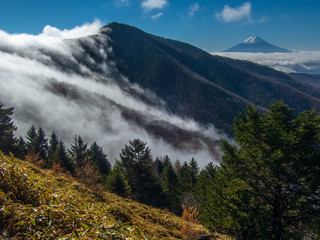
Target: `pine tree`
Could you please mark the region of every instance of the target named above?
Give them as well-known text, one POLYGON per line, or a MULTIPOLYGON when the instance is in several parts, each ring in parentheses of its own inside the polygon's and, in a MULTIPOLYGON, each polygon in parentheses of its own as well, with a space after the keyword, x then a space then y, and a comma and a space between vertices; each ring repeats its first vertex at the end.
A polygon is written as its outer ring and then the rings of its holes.
POLYGON ((36 136, 36 151, 39 155, 39 157, 43 160, 47 161, 48 142, 48 140, 46 138, 46 137, 45 133, 41 127, 39 127, 36 136))
POLYGON ((178 171, 177 174, 179 180, 179 184, 180 186, 181 192, 190 192, 192 191, 193 181, 192 176, 191 169, 188 163, 186 162, 185 161, 178 171))
POLYGON ((59 143, 59 139, 55 133, 56 132, 52 132, 49 139, 48 154, 48 159, 46 165, 47 168, 51 168, 55 159, 57 154, 56 154, 59 143))
POLYGON ((37 133, 34 125, 32 125, 27 131, 26 137, 27 141, 27 145, 28 153, 31 154, 36 152, 37 133))
POLYGON ((55 163, 59 163, 64 169, 72 173, 76 172, 75 171, 75 169, 74 162, 68 157, 66 148, 63 142, 60 140, 54 155, 54 159, 53 164, 55 163))
POLYGON ((165 157, 164 167, 162 177, 162 185, 164 194, 166 198, 166 205, 170 211, 175 213, 177 214, 181 214, 182 209, 181 207, 179 195, 180 194, 179 189, 179 181, 173 166, 168 157, 166 159, 165 157))
POLYGON ((319 233, 319 224, 320 208, 320 199, 319 195, 320 185, 320 116, 313 111, 305 111, 297 116, 292 109, 280 102, 276 102, 269 107, 269 112, 261 113, 251 106, 235 120, 235 138, 237 146, 232 145, 223 140, 223 148, 224 154, 223 161, 217 172, 211 185, 211 197, 207 202, 208 226, 216 230, 225 232, 240 239, 302 239, 315 233, 319 233))
POLYGON ((78 167, 82 167, 87 154, 87 144, 83 142, 81 136, 79 136, 75 135, 74 140, 74 142, 69 151, 71 158, 75 163, 78 167))
POLYGON ((118 161, 120 168, 121 173, 123 174, 127 181, 130 186, 131 192, 131 198, 139 201, 143 203, 155 206, 163 206, 161 187, 152 171, 152 165, 153 163, 151 153, 151 151, 148 146, 147 148, 145 143, 138 139, 134 139, 133 141, 129 141, 129 145, 125 145, 120 154, 120 161, 118 161))
POLYGON ((107 183, 109 191, 123 197, 130 197, 131 195, 131 189, 129 184, 127 181, 127 180, 120 169, 121 168, 119 164, 120 163, 116 163, 111 172, 108 176, 108 180, 107 183))
POLYGON ((163 170, 164 167, 162 162, 159 157, 157 157, 154 162, 152 167, 152 171, 156 176, 157 178, 161 178, 161 177, 163 170))
POLYGON ((89 159, 94 162, 98 166, 100 173, 104 175, 108 175, 111 169, 111 165, 106 155, 101 147, 95 142, 90 146, 90 147, 88 150, 88 159, 89 159))
POLYGON ((49 156, 55 152, 59 144, 59 139, 55 133, 56 132, 52 132, 49 139, 49 145, 48 154, 49 156))
POLYGON ((3 108, 3 104, 0 103, 0 151, 2 151, 6 154, 7 154, 14 151, 15 138, 14 137, 14 132, 17 128, 14 124, 12 118, 14 108, 3 108))
POLYGON ((189 164, 190 168, 191 175, 192 181, 192 182, 193 187, 196 183, 199 173, 199 167, 197 162, 192 156, 192 158, 189 164))
POLYGON ((17 158, 24 159, 27 154, 27 143, 26 145, 24 138, 20 136, 18 140, 16 141, 14 149, 15 155, 17 158))
POLYGON ((193 193, 193 181, 191 169, 190 165, 186 162, 185 161, 178 171, 177 174, 179 182, 179 190, 180 200, 181 204, 185 206, 186 207, 192 207, 197 206, 197 203, 193 193))
POLYGON ((202 169, 199 175, 195 186, 194 187, 194 191, 197 202, 201 205, 199 207, 200 213, 199 217, 202 223, 209 223, 212 216, 209 214, 211 211, 211 209, 208 209, 208 199, 212 199, 212 196, 211 185, 217 171, 217 166, 216 166, 211 162, 210 162, 202 169))

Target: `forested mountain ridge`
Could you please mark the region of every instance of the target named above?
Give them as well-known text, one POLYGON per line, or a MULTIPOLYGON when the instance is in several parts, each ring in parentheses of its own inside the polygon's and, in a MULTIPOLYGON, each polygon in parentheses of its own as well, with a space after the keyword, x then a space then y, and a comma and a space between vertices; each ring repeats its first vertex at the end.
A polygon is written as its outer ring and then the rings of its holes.
POLYGON ((298 111, 315 108, 318 112, 320 108, 319 91, 305 84, 296 81, 287 74, 272 69, 268 67, 246 61, 234 60, 212 55, 188 44, 148 34, 136 28, 124 24, 112 23, 104 27, 112 30, 107 34, 110 38, 115 61, 120 72, 127 76, 129 80, 154 92, 166 102, 169 109, 173 112, 183 116, 193 117, 197 121, 204 123, 212 123, 220 129, 230 134, 232 133, 232 120, 248 103, 263 110, 274 101, 281 100, 298 111))

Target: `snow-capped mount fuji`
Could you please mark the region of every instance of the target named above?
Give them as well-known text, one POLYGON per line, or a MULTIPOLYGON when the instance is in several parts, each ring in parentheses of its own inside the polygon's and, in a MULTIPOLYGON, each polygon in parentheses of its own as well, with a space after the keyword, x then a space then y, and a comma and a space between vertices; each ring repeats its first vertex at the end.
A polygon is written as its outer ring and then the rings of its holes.
POLYGON ((278 47, 267 42, 261 38, 260 38, 256 36, 252 36, 250 37, 241 43, 224 51, 225 52, 251 52, 256 53, 260 52, 264 53, 281 52, 291 52, 291 50, 286 49, 278 47))

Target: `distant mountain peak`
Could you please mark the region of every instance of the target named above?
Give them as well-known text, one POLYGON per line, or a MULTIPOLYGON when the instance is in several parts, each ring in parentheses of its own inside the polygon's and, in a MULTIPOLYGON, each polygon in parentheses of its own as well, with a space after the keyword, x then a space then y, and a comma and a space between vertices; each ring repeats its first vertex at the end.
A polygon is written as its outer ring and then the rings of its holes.
POLYGON ((224 51, 225 52, 261 52, 265 53, 278 52, 290 52, 290 50, 278 47, 269 43, 261 38, 256 36, 251 36, 241 43, 235 46, 224 51))
POLYGON ((252 44, 265 42, 267 42, 263 40, 263 39, 256 36, 252 36, 248 38, 244 41, 242 42, 248 44, 252 44))

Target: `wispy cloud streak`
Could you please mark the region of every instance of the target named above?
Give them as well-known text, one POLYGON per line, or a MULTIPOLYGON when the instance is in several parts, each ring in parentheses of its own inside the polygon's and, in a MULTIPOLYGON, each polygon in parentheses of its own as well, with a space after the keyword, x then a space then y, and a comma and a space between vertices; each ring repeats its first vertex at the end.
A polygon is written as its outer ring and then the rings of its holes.
POLYGON ((160 13, 152 15, 151 18, 152 19, 154 20, 157 19, 163 15, 163 14, 161 11, 160 13))
POLYGON ((212 139, 220 139, 219 135, 213 126, 202 127, 191 119, 183 119, 168 113, 164 108, 163 102, 153 94, 131 83, 117 71, 114 62, 108 60, 112 50, 109 44, 108 29, 103 29, 103 34, 99 34, 102 24, 98 21, 68 30, 61 30, 47 25, 40 35, 10 34, 0 31, 0 102, 15 107, 14 121, 18 127, 18 134, 25 135, 27 129, 33 124, 43 127, 47 132, 54 131, 68 144, 72 143, 72 138, 75 134, 79 134, 89 143, 96 141, 102 146, 112 161, 117 158, 121 148, 129 139, 138 138, 147 141, 155 156, 167 154, 173 159, 190 160, 193 155, 203 165, 210 161, 215 161, 204 143, 202 150, 177 150, 163 140, 152 136, 144 128, 125 119, 122 113, 123 109, 129 109, 143 115, 150 121, 156 120, 167 122, 188 131, 198 132, 212 139), (154 104, 150 106, 129 93, 133 91, 141 94, 149 99, 154 104))
POLYGON ((190 6, 189 9, 189 17, 194 17, 195 13, 200 11, 200 6, 198 2, 196 2, 190 6))
POLYGON ((288 72, 307 73, 316 74, 320 74, 320 51, 293 51, 288 53, 279 53, 281 52, 273 53, 248 53, 226 52, 217 52, 211 53, 218 55, 232 58, 252 61, 260 64, 268 66, 281 71, 288 72))

